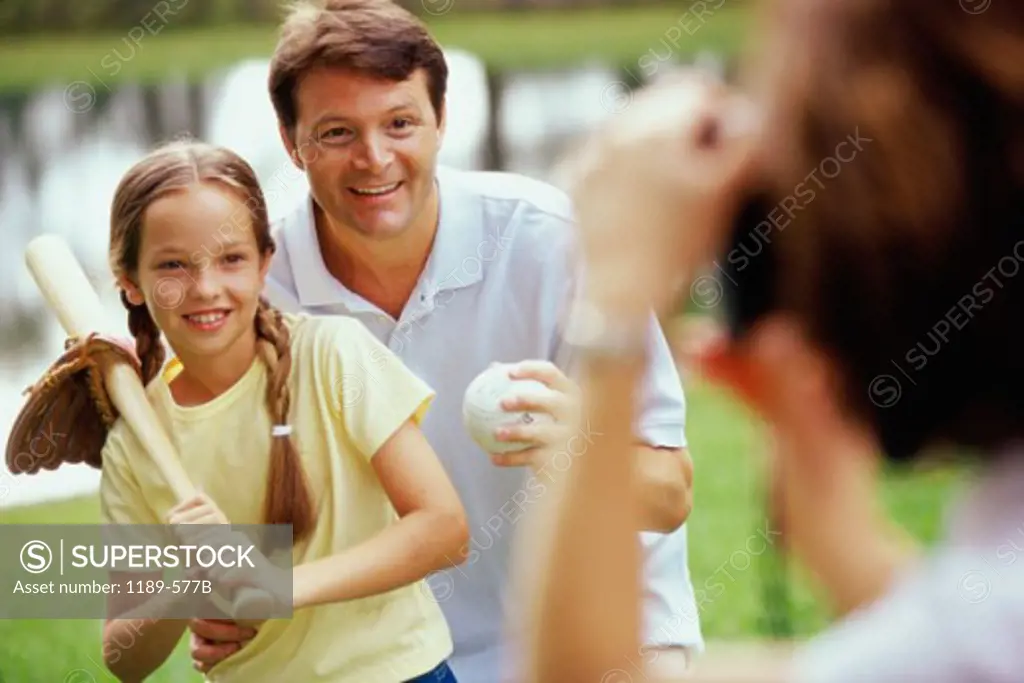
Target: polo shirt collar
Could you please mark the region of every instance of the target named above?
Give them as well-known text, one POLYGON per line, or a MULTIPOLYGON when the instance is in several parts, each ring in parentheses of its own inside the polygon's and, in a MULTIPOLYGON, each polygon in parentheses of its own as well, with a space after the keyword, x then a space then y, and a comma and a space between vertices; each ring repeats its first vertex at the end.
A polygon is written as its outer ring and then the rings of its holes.
POLYGON ((331 275, 324 261, 316 233, 312 196, 307 194, 298 208, 287 220, 284 229, 287 241, 287 252, 299 302, 302 307, 325 306, 341 304, 351 305, 354 295, 331 275))
POLYGON ((440 166, 437 173, 439 193, 440 216, 438 230, 420 282, 432 293, 468 286, 481 280, 483 276, 482 255, 486 257, 486 236, 484 207, 479 195, 464 184, 465 172, 440 166))
MULTIPOLYGON (((418 288, 434 293, 467 286, 482 279, 481 253, 485 244, 484 211, 480 198, 462 183, 462 171, 439 166, 436 175, 439 194, 440 220, 434 243, 418 288)), ((305 307, 342 305, 353 311, 373 309, 371 305, 339 282, 330 273, 323 258, 316 232, 312 196, 308 194, 285 226, 288 243, 288 255, 300 304, 305 307)))

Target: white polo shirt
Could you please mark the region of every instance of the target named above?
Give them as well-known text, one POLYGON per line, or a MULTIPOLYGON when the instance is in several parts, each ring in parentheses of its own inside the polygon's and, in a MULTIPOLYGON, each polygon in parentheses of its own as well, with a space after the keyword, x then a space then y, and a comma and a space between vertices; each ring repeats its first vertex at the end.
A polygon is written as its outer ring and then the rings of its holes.
MULTIPOLYGON (((411 298, 397 321, 339 283, 328 271, 319 250, 309 198, 273 225, 278 251, 271 266, 266 294, 281 309, 355 316, 438 393, 422 427, 461 496, 469 518, 471 540, 468 557, 463 564, 432 576, 428 581, 449 622, 456 648, 451 664, 460 683, 495 683, 501 679, 501 643, 506 613, 503 608, 512 535, 517 521, 545 490, 545 472, 535 474, 528 468, 496 468, 465 432, 462 421, 462 399, 469 382, 491 363, 545 358, 564 367, 567 359, 559 351, 558 327, 573 284, 570 251, 574 237, 569 197, 550 185, 515 174, 465 171, 442 167, 438 169, 440 221, 434 247, 411 298)), ((648 556, 646 612, 648 643, 704 647, 688 568, 686 526, 671 534, 641 533, 648 556)), ((664 336, 652 316, 652 356, 645 382, 638 434, 652 446, 685 447, 685 401, 680 379, 664 336)), ((569 467, 573 452, 553 459, 552 467, 569 467)), ((577 456, 586 445, 580 440, 577 456)))

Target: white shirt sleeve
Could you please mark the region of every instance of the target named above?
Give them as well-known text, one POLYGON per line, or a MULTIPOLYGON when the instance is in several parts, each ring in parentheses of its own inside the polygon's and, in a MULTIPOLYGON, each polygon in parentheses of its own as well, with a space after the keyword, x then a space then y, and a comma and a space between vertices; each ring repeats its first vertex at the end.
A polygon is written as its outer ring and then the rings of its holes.
POLYGON ((686 402, 681 380, 671 349, 656 317, 652 313, 650 323, 649 359, 646 367, 640 399, 638 432, 645 442, 652 446, 683 448, 687 446, 685 431, 686 402))

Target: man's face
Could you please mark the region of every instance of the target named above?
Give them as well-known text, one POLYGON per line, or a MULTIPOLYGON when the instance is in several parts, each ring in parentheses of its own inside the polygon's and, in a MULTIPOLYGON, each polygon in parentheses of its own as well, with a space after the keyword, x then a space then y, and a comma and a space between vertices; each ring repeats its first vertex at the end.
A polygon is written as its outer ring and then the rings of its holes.
POLYGON ((307 175, 313 197, 335 226, 353 231, 367 238, 381 240, 400 235, 420 219, 434 192, 434 174, 444 126, 439 124, 429 98, 426 71, 418 70, 405 82, 383 80, 343 69, 322 67, 308 72, 296 87, 297 121, 293 144, 282 131, 290 152, 307 175))

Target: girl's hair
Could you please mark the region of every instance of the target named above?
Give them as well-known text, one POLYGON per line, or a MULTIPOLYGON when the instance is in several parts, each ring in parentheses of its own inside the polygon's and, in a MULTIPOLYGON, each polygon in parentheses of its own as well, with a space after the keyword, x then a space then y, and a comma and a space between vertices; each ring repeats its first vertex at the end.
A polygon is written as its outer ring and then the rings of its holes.
POLYGON ((752 76, 754 86, 765 93, 764 190, 738 223, 729 260, 745 285, 733 293, 732 322, 743 330, 771 310, 793 313, 811 339, 836 362, 843 405, 878 434, 888 457, 910 460, 928 446, 943 445, 992 452, 1024 435, 1024 315, 1024 156, 1024 3, 983 0, 789 0, 771 4, 771 32, 752 76))
MULTIPOLYGON (((194 141, 177 141, 157 148, 130 168, 117 187, 112 205, 109 260, 115 278, 125 277, 136 282, 144 218, 147 208, 157 199, 200 183, 213 183, 233 193, 244 202, 260 254, 269 259, 276 247, 270 232, 267 208, 256 174, 247 162, 228 149, 194 141)), ((268 478, 263 510, 264 524, 292 524, 294 543, 303 540, 311 531, 316 521, 312 495, 293 439, 291 435, 272 438, 268 478)), ((258 352, 268 370, 266 402, 273 424, 288 424, 291 398, 288 380, 291 368, 290 335, 280 312, 261 296, 254 322, 258 352)), ((146 305, 132 306, 123 290, 120 297, 127 310, 129 328, 134 338, 146 385, 154 379, 163 366, 165 355, 160 333, 146 305)))

